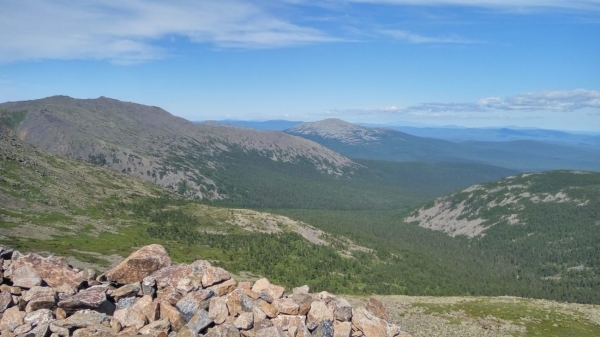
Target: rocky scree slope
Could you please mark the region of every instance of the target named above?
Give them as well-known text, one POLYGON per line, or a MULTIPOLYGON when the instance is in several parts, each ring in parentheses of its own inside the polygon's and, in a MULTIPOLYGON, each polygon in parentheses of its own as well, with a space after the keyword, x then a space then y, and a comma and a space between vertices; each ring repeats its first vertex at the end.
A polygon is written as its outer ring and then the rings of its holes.
POLYGON ((306 337, 311 336, 326 337, 380 337, 409 336, 397 326, 386 321, 386 308, 377 300, 373 299, 364 307, 352 308, 347 301, 326 292, 311 295, 307 286, 294 288, 292 293, 286 295, 283 287, 271 284, 267 279, 260 279, 252 284, 248 282, 236 282, 226 270, 213 266, 207 261, 199 260, 189 264, 173 265, 162 245, 150 245, 139 249, 115 267, 97 277, 92 270, 77 270, 68 265, 64 258, 40 256, 36 254, 23 255, 15 250, 0 248, 2 267, 0 278, 0 334, 7 337, 78 336, 110 336, 123 335, 167 336, 306 337))
POLYGON ((343 175, 355 169, 359 166, 347 158, 314 142, 277 132, 263 132, 210 123, 196 124, 170 114, 163 109, 101 97, 97 99, 75 99, 64 96, 55 96, 44 99, 0 104, 0 132, 50 152, 89 162, 134 175, 145 180, 167 187, 186 195, 203 199, 220 199, 228 197, 219 180, 218 171, 223 168, 225 162, 232 162, 239 158, 257 156, 280 162, 308 164, 312 169, 329 174, 343 175))

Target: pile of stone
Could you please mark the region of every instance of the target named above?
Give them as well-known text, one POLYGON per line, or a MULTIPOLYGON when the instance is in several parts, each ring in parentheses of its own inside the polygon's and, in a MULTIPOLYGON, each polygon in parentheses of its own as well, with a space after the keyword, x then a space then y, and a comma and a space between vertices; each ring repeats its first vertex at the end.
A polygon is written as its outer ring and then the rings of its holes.
POLYGON ((218 337, 385 337, 406 336, 398 326, 386 322, 386 310, 380 302, 372 299, 366 307, 352 308, 347 301, 326 292, 311 295, 307 286, 294 288, 292 293, 286 295, 283 287, 271 284, 266 278, 253 283, 245 282, 236 283, 227 271, 202 260, 189 264, 171 265, 171 261, 163 246, 151 244, 136 251, 116 267, 97 277, 93 270, 79 270, 69 266, 64 258, 42 256, 35 254, 23 255, 16 251, 0 248, 1 269, 0 274, 0 333, 2 337, 115 336, 141 335, 167 337, 195 336, 218 337))

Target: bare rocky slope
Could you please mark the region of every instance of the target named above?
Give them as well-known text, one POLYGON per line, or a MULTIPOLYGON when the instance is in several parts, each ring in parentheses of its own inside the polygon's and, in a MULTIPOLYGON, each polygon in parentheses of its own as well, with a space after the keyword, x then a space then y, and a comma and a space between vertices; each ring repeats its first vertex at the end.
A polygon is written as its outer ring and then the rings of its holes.
POLYGON ((172 115, 160 108, 125 102, 103 97, 96 99, 75 99, 64 96, 55 96, 44 99, 0 104, 0 127, 10 136, 47 151, 104 166, 121 171, 200 199, 219 199, 228 197, 218 177, 218 171, 223 168, 225 161, 231 161, 237 158, 257 156, 267 158, 276 162, 309 164, 313 169, 329 174, 342 175, 355 169, 359 166, 347 158, 314 142, 278 132, 263 132, 207 123, 198 125, 172 115))

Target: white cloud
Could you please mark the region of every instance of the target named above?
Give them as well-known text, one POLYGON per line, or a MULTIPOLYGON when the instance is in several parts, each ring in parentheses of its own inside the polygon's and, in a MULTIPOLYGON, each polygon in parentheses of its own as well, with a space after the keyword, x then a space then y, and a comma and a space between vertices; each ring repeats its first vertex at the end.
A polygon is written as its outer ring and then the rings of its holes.
POLYGON ((512 10, 519 11, 527 9, 540 8, 549 8, 587 10, 596 11, 600 10, 600 0, 348 0, 348 2, 398 5, 432 6, 437 5, 444 5, 487 8, 496 8, 506 10, 512 10))
POLYGON ((415 44, 465 44, 482 43, 474 40, 470 40, 454 35, 439 37, 434 37, 421 35, 413 33, 403 30, 380 30, 379 33, 383 35, 391 37, 395 39, 404 41, 415 44))
POLYGON ((545 111, 549 110, 556 111, 570 111, 588 108, 600 108, 600 91, 580 89, 569 91, 556 91, 528 92, 504 99, 505 100, 495 97, 485 98, 478 101, 477 105, 484 108, 489 108, 503 110, 514 110, 545 111))
MULTIPOLYGON (((569 112, 584 109, 600 109, 600 91, 595 90, 578 89, 569 91, 544 91, 531 93, 527 92, 503 99, 498 97, 489 97, 480 99, 474 103, 441 103, 437 102, 423 103, 414 106, 402 107, 394 106, 379 108, 343 109, 328 110, 327 114, 344 115, 348 114, 357 115, 408 115, 420 117, 442 117, 465 118, 520 118, 514 114, 506 115, 492 115, 500 111, 508 113, 514 111, 533 112, 537 113, 545 111, 558 112, 569 112)), ((524 118, 531 118, 531 116, 520 116, 524 118)))
POLYGON ((249 2, 238 0, 204 1, 183 0, 166 2, 154 0, 109 1, 95 0, 68 1, 64 0, 4 1, 0 15, 0 62, 43 59, 106 59, 119 63, 133 63, 162 58, 169 54, 169 49, 160 44, 168 37, 183 37, 197 43, 211 43, 218 47, 231 48, 270 48, 310 43, 336 41, 336 39, 314 28, 299 26, 270 15, 267 11, 249 2))

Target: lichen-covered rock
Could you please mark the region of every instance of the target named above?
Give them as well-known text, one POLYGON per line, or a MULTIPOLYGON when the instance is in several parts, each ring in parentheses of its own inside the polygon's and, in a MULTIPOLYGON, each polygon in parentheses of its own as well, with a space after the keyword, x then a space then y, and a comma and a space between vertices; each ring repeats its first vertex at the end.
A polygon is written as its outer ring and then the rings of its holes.
POLYGON ((176 332, 180 330, 184 326, 185 322, 180 312, 174 307, 167 303, 162 303, 161 301, 160 306, 160 318, 169 320, 172 326, 172 330, 176 332))
POLYGON ((108 290, 108 295, 112 297, 117 301, 121 298, 124 297, 132 297, 138 295, 138 294, 141 290, 140 282, 135 282, 137 283, 133 283, 125 285, 113 290, 108 290))
POLYGON ((11 307, 4 312, 0 321, 0 331, 5 332, 13 332, 18 327, 24 324, 24 318, 27 313, 20 311, 18 307, 11 307))
POLYGON ((4 292, 0 293, 0 314, 1 314, 13 304, 12 297, 12 295, 8 292, 4 292))
POLYGON ((215 292, 217 296, 223 296, 228 294, 234 290, 236 289, 236 284, 235 280, 231 279, 230 279, 220 283, 207 288, 215 292))
POLYGON ((12 277, 14 278, 19 269, 24 267, 28 267, 53 289, 57 292, 72 294, 78 289, 84 280, 78 273, 68 266, 64 260, 50 257, 46 258, 36 254, 29 254, 24 256, 20 256, 15 259, 10 266, 10 269, 13 270, 12 277))
POLYGON ((323 300, 316 300, 311 303, 311 308, 307 316, 307 326, 309 330, 313 330, 317 327, 319 323, 326 320, 333 321, 334 319, 334 314, 333 309, 328 306, 323 300))
POLYGON ((353 314, 352 323, 363 333, 365 337, 387 337, 387 325, 385 321, 379 318, 369 311, 362 307, 353 309, 353 314))
POLYGON ((343 321, 344 322, 335 320, 333 324, 334 324, 334 337, 350 337, 352 332, 352 324, 351 322, 343 321))
POLYGON ((239 329, 242 330, 248 330, 252 328, 254 323, 253 313, 249 312, 244 312, 239 315, 236 319, 233 324, 239 329))
POLYGON ((387 320, 388 319, 386 306, 384 306, 382 302, 374 298, 369 298, 369 299, 366 305, 366 310, 370 311, 372 313, 377 317, 383 320, 387 320))
POLYGON ((170 329, 171 325, 168 319, 162 319, 150 323, 140 329, 139 328, 139 333, 143 334, 144 335, 150 335, 154 336, 161 332, 163 332, 168 333, 170 329))
POLYGON ((155 244, 143 247, 133 253, 118 265, 104 274, 101 278, 119 284, 127 284, 140 282, 145 278, 160 269, 171 266, 171 260, 166 251, 162 246, 155 244))
POLYGON ((28 303, 25 310, 27 313, 41 309, 49 309, 53 308, 56 304, 56 299, 57 293, 51 288, 47 287, 35 286, 27 291, 27 292, 22 298, 28 303))
POLYGON ((95 286, 88 289, 81 291, 75 295, 69 296, 65 298, 58 302, 58 307, 63 308, 67 312, 74 312, 78 310, 85 309, 96 309, 100 307, 107 299, 106 297, 107 287, 103 286, 95 286))
POLYGON ((176 308, 179 310, 186 321, 190 320, 195 313, 199 310, 204 310, 209 309, 210 299, 216 295, 212 290, 206 289, 202 289, 186 294, 183 298, 176 303, 176 308))
POLYGON ((209 317, 217 324, 223 324, 229 315, 229 312, 227 308, 227 299, 223 297, 215 297, 211 298, 209 306, 209 317))
POLYGON ((272 285, 265 277, 256 281, 252 287, 252 291, 259 293, 259 294, 263 292, 267 294, 273 298, 273 299, 277 299, 282 297, 285 291, 285 288, 277 285, 272 285))
POLYGON ((225 270, 223 268, 210 266, 204 270, 202 278, 202 284, 205 288, 224 281, 231 279, 231 275, 225 270))
POLYGON ((280 313, 288 315, 298 315, 299 313, 299 305, 294 301, 290 298, 281 298, 273 301, 273 304, 277 309, 280 313))
POLYGON ((42 279, 40 275, 38 275, 32 267, 27 265, 24 265, 17 268, 13 268, 11 275, 11 280, 14 286, 28 289, 36 286, 40 286, 42 283, 42 279))
POLYGON ((112 337, 115 335, 111 328, 103 325, 92 325, 85 328, 79 329, 74 331, 73 337, 112 337))

